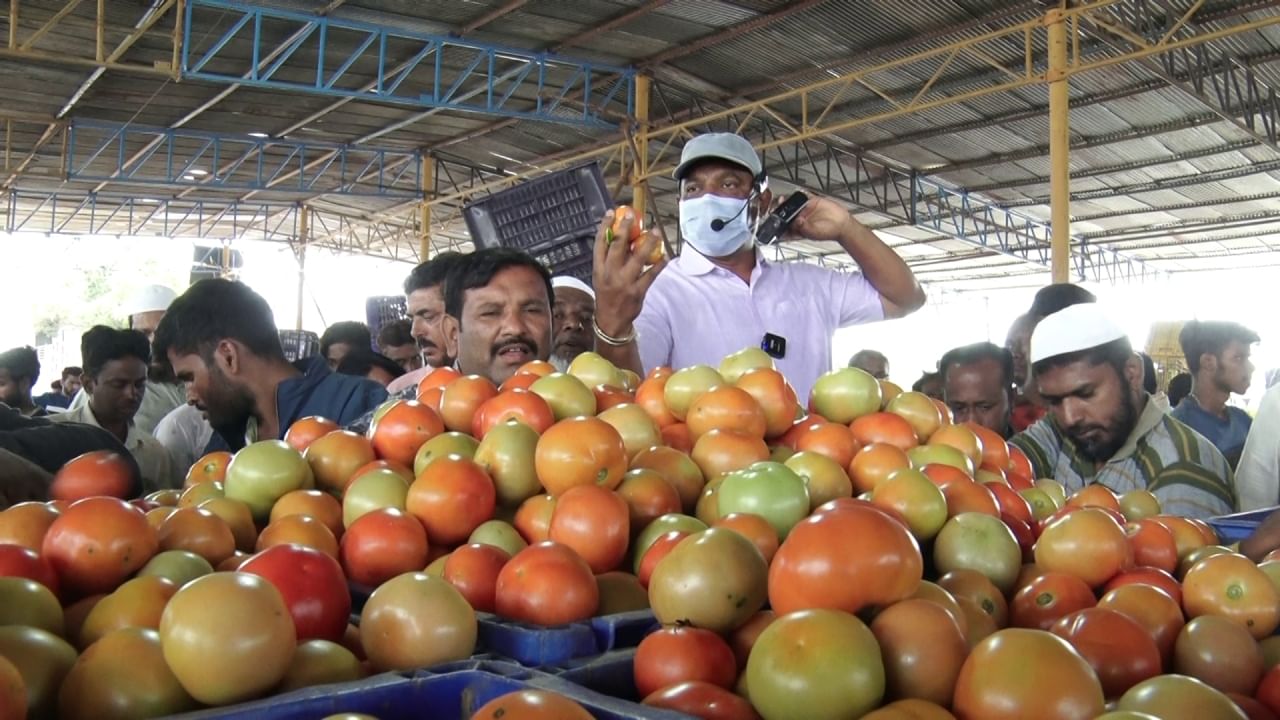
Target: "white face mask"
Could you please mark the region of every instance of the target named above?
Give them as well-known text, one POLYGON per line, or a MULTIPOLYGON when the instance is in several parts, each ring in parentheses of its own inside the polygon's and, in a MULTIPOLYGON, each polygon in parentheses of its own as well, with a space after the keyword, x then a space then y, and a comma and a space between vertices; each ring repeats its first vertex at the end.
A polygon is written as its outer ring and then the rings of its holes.
POLYGON ((680 229, 683 237, 700 253, 708 257, 718 258, 727 256, 754 241, 747 206, 750 201, 721 197, 708 193, 697 198, 681 200, 679 204, 680 229), (717 219, 724 223, 718 231, 713 228, 713 223, 717 219))

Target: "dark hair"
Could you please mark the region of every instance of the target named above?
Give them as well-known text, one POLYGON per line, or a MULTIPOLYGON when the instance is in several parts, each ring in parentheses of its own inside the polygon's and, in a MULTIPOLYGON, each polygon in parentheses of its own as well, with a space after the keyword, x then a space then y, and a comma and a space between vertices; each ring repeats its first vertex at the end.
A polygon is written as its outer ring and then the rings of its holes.
POLYGON ((1170 407, 1176 407, 1191 392, 1193 384, 1192 375, 1187 372, 1181 372, 1169 380, 1167 391, 1170 407))
POLYGON ((271 308, 263 298, 245 284, 224 279, 205 279, 194 284, 171 304, 155 332, 154 353, 166 362, 169 351, 181 354, 198 354, 208 359, 217 343, 227 339, 238 341, 257 356, 283 362, 285 358, 271 308))
POLYGON ((858 367, 860 363, 870 359, 876 359, 884 361, 886 364, 889 362, 887 356, 880 352, 872 349, 863 349, 855 353, 850 359, 848 365, 850 367, 858 367))
POLYGON ((36 350, 29 346, 25 346, 11 349, 0 354, 0 369, 7 370, 14 379, 27 378, 33 386, 40 373, 40 364, 36 350))
POLYGON ((149 366, 151 357, 151 349, 146 337, 141 332, 133 330, 122 330, 100 325, 91 328, 83 334, 81 341, 82 360, 88 376, 95 378, 108 362, 133 356, 149 366))
POLYGON ((1041 319, 1073 305, 1096 302, 1096 296, 1091 292, 1080 286, 1068 283, 1055 283, 1042 288, 1035 295, 1029 314, 1037 319, 1041 319))
POLYGON ((927 384, 941 379, 940 373, 936 372, 926 372, 912 385, 911 390, 915 392, 923 392, 924 386, 927 384))
POLYGON ((76 366, 69 366, 62 369, 61 377, 71 376, 76 377, 83 375, 83 368, 76 366))
POLYGON ((408 319, 398 319, 383 325, 378 332, 377 343, 379 348, 394 347, 409 345, 416 345, 416 339, 411 335, 412 322, 408 319))
POLYGON ((1006 349, 989 342, 980 342, 952 349, 945 353, 940 360, 938 373, 945 382, 946 375, 950 367, 954 365, 969 365, 988 359, 996 362, 1001 370, 1001 385, 1005 387, 1012 386, 1014 369, 1012 354, 1006 349))
POLYGON ((1201 357, 1205 354, 1220 355, 1231 342, 1238 342, 1247 346, 1260 341, 1260 337, 1257 333, 1238 323, 1232 322, 1202 321, 1192 320, 1185 323, 1179 334, 1179 342, 1191 374, 1199 373, 1201 357))
POLYGON ((352 321, 342 321, 329 326, 324 332, 320 340, 320 356, 327 358, 330 347, 335 344, 348 344, 354 349, 372 349, 372 338, 368 326, 363 323, 352 321))
POLYGON ((1126 336, 1095 347, 1042 359, 1032 365, 1033 374, 1040 375, 1050 370, 1084 360, 1092 366, 1103 364, 1110 365, 1123 379, 1125 365, 1134 353, 1130 341, 1126 336))
POLYGON ((1158 389, 1158 384, 1155 376, 1156 371, 1153 358, 1145 352, 1140 352, 1139 354, 1143 361, 1144 371, 1144 377, 1143 384, 1145 392, 1149 394, 1155 394, 1158 389))
POLYGON ((390 374, 393 379, 405 374, 404 368, 394 361, 383 355, 364 348, 357 348, 345 355, 336 368, 336 373, 365 377, 375 367, 380 368, 390 374))
POLYGON ((549 307, 553 301, 554 295, 549 270, 531 256, 521 251, 508 248, 488 248, 479 250, 465 256, 463 261, 457 264, 447 281, 445 289, 446 313, 457 319, 461 324, 465 291, 487 286, 495 275, 504 270, 515 267, 523 267, 531 269, 540 275, 544 281, 549 307))
POLYGON ((404 283, 405 296, 419 289, 428 289, 443 285, 451 272, 466 257, 461 253, 454 251, 447 251, 438 254, 433 258, 418 265, 411 271, 404 283))

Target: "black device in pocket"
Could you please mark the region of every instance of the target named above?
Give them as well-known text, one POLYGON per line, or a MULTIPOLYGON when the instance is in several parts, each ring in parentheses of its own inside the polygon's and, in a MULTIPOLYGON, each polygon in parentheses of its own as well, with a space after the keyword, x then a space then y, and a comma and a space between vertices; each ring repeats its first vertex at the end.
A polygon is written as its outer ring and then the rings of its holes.
POLYGON ((756 234, 757 243, 761 245, 772 244, 784 233, 808 202, 809 198, 804 192, 795 191, 787 199, 767 216, 760 224, 756 234))

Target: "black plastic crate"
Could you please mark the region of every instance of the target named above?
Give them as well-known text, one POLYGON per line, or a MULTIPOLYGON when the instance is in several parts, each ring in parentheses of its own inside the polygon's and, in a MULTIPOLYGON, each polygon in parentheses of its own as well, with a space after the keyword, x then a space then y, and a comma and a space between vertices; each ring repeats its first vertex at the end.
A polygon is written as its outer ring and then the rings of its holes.
POLYGON ((319 354, 320 346, 320 338, 314 332, 285 329, 279 331, 280 342, 287 361, 294 362, 301 359, 313 357, 319 354))
POLYGON ((596 230, 605 213, 614 205, 598 164, 593 162, 540 177, 473 202, 464 207, 464 217, 474 242, 480 248, 505 247, 524 250, 546 265, 556 274, 571 274, 589 282, 593 243, 596 230))
POLYGON ((377 342, 377 338, 380 331, 385 325, 408 317, 406 298, 402 294, 393 296, 378 296, 366 298, 366 312, 367 324, 373 340, 373 347, 374 351, 380 351, 377 342))

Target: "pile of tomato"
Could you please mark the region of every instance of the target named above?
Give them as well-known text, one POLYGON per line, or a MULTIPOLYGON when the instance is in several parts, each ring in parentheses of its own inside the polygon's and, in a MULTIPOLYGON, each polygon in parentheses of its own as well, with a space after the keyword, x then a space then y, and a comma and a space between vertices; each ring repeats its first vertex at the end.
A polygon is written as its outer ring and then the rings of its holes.
MULTIPOLYGON (((764 353, 747 349, 714 368, 657 369, 643 380, 588 352, 563 373, 532 362, 501 386, 442 368, 423 379, 417 401, 393 401, 380 408, 368 434, 351 433, 320 417, 300 420, 281 441, 256 442, 236 454, 212 453, 191 467, 184 487, 126 501, 123 462, 101 453, 78 458, 57 474, 49 503, 26 503, 0 512, 0 717, 143 718, 465 658, 475 653, 478 611, 533 625, 550 626, 649 607, 662 625, 635 649, 634 680, 643 703, 706 718, 1273 718, 1280 714, 1279 561, 1253 562, 1223 546, 1206 523, 1161 514, 1155 495, 1091 486, 1069 497, 1053 479, 1034 479, 1026 456, 983 427, 953 424, 944 405, 851 368, 823 375, 804 406, 764 353), (356 624, 350 623, 352 586, 370 593, 356 624)), ((519 696, 485 711, 509 719, 571 715, 557 699, 519 696)))

